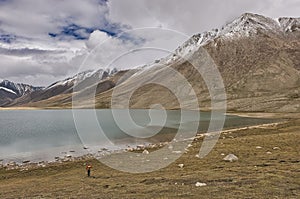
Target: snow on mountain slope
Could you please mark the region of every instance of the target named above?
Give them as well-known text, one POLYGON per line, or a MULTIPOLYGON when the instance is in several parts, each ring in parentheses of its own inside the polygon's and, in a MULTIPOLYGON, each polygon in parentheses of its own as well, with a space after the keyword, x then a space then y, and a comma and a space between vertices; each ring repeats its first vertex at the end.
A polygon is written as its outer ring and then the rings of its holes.
POLYGON ((300 18, 280 18, 276 20, 271 18, 256 14, 249 13, 245 13, 238 18, 227 24, 219 29, 215 29, 194 35, 188 40, 176 49, 174 54, 162 59, 160 63, 169 63, 173 61, 177 60, 181 57, 184 57, 188 55, 193 51, 198 49, 199 47, 204 46, 217 38, 228 40, 228 39, 235 40, 239 38, 256 36, 260 32, 268 32, 268 34, 280 35, 286 32, 299 31, 300 29, 300 18))
POLYGON ((96 71, 92 70, 89 70, 81 72, 73 76, 61 81, 55 82, 48 87, 44 89, 50 89, 56 86, 62 85, 60 86, 72 85, 70 84, 74 85, 75 81, 82 81, 90 77, 94 77, 98 79, 99 80, 105 79, 105 78, 114 74, 117 72, 117 69, 113 68, 115 69, 100 69, 96 71))
POLYGON ((0 82, 0 87, 2 87, 2 89, 15 94, 19 97, 31 92, 42 89, 42 87, 36 87, 29 85, 20 83, 16 83, 6 80, 2 80, 4 81, 0 82))
POLYGON ((300 30, 300 18, 292 18, 282 17, 284 18, 279 18, 278 20, 280 24, 281 28, 282 26, 283 31, 287 32, 291 32, 298 31, 300 30))
POLYGON ((16 92, 15 92, 12 90, 4 87, 0 87, 0 90, 3 90, 10 93, 17 95, 16 92))
POLYGON ((18 98, 26 95, 31 93, 35 91, 38 91, 44 89, 41 87, 35 87, 30 85, 18 83, 15 83, 7 80, 3 80, 1 81, 0 82, 0 106, 6 105, 7 104, 18 98))
POLYGON ((46 88, 44 89, 50 89, 56 86, 63 85, 61 86, 66 85, 67 85, 71 83, 75 83, 74 82, 76 78, 83 79, 84 79, 89 76, 94 72, 93 70, 89 70, 87 71, 86 71, 79 73, 74 76, 70 77, 60 81, 58 81, 52 84, 46 88))

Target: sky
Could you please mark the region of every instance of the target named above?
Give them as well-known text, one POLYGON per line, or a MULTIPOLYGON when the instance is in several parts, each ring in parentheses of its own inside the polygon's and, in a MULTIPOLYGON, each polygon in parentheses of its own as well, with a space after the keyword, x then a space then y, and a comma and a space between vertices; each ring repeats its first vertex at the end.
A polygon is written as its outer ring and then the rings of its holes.
POLYGON ((115 67, 119 69, 131 68, 143 65, 165 56, 174 50, 192 35, 220 27, 233 20, 246 12, 251 12, 274 18, 285 16, 292 17, 299 17, 300 5, 299 0, 181 0, 67 0, 0 0, 0 79, 7 79, 12 81, 30 84, 38 86, 46 86, 56 81, 73 75, 81 71, 92 69, 110 68, 115 67))

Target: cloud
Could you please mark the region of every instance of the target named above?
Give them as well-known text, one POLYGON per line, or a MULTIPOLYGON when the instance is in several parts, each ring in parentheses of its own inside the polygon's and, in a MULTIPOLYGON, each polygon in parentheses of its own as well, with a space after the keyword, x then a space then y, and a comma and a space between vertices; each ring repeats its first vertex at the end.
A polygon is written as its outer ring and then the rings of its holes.
POLYGON ((272 17, 289 16, 299 16, 300 1, 296 0, 285 1, 281 0, 223 0, 150 0, 85 0, 67 0, 61 1, 39 0, 17 0, 5 1, 1 0, 0 5, 0 61, 1 67, 0 78, 14 80, 21 82, 46 86, 56 80, 73 75, 80 70, 89 69, 96 69, 111 64, 120 68, 127 68, 145 64, 168 54, 193 34, 220 27, 245 12, 252 12, 272 17), (134 28, 153 27, 146 29, 134 30, 134 28), (119 59, 115 60, 120 55, 119 59))
POLYGON ((177 32, 160 28, 144 28, 142 29, 134 29, 115 36, 108 35, 107 33, 97 30, 94 31, 86 42, 87 49, 88 49, 86 53, 79 57, 75 57, 73 61, 76 62, 84 62, 80 70, 84 70, 100 68, 113 67, 119 69, 133 68, 147 64, 159 58, 166 56, 175 50, 179 45, 189 38, 188 36, 177 32))
POLYGON ((47 38, 49 32, 59 32, 64 27, 71 24, 75 24, 84 27, 104 27, 106 22, 105 17, 108 11, 105 4, 101 4, 96 0, 81 1, 77 0, 54 1, 44 0, 37 1, 31 0, 16 0, 14 1, 8 1, 2 5, 1 4, 0 10, 1 28, 11 33, 14 33, 20 36, 32 38, 38 37, 39 38, 47 38))
POLYGON ((107 33, 97 30, 96 30, 91 33, 89 38, 86 42, 86 44, 87 48, 92 49, 93 49, 98 45, 104 42, 109 39, 111 39, 111 35, 110 37, 107 33))
POLYGON ((269 16, 275 18, 281 16, 299 16, 300 1, 296 0, 291 0, 287 1, 279 0, 228 0, 224 1, 220 0, 171 0, 154 0, 150 1, 146 0, 124 0, 120 1, 116 0, 110 0, 108 3, 110 16, 111 20, 126 23, 134 28, 141 27, 161 27, 168 28, 180 31, 189 35, 209 30, 213 28, 221 27, 225 23, 230 21, 246 12, 252 12, 269 16))

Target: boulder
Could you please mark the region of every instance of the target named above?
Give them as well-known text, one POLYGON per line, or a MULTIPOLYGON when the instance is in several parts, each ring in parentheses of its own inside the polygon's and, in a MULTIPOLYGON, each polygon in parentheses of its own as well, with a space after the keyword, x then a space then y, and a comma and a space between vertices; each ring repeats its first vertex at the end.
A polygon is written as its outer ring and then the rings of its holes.
POLYGON ((183 168, 184 166, 184 164, 178 164, 179 169, 180 168, 183 168))
POLYGON ((236 155, 232 154, 228 154, 227 156, 223 158, 224 161, 233 162, 233 161, 237 161, 238 159, 238 157, 236 155))
POLYGON ((208 185, 205 183, 198 182, 194 185, 197 187, 201 187, 206 186, 208 185))
POLYGON ((149 151, 148 150, 144 150, 142 153, 146 155, 150 154, 149 153, 149 151))

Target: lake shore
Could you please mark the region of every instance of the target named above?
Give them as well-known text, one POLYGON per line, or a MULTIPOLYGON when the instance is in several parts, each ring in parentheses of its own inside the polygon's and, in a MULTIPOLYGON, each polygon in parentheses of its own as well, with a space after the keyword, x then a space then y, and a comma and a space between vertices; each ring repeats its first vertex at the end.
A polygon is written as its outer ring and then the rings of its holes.
MULTIPOLYGON (((197 137, 184 155, 167 167, 150 173, 133 174, 121 172, 108 167, 90 156, 85 158, 26 169, 17 169, 8 171, 4 168, 0 169, 0 198, 31 197, 54 198, 85 198, 89 197, 102 198, 202 198, 248 198, 296 198, 300 196, 300 161, 299 156, 300 120, 292 116, 284 122, 272 124, 226 130, 221 135, 217 144, 207 157, 202 159, 196 158, 203 140, 203 136, 197 137), (93 163, 92 177, 86 177, 85 166, 86 161, 93 163), (239 161, 227 162, 222 159, 229 154, 235 154, 239 161), (200 188, 196 186, 196 182, 203 184, 200 188)), ((147 149, 151 152, 157 148, 147 149)), ((140 154, 143 149, 135 152, 140 154)))

